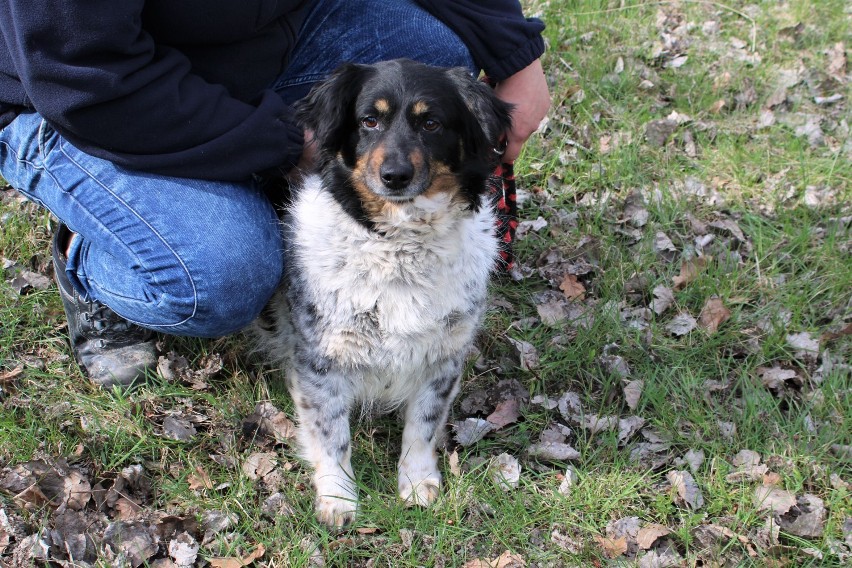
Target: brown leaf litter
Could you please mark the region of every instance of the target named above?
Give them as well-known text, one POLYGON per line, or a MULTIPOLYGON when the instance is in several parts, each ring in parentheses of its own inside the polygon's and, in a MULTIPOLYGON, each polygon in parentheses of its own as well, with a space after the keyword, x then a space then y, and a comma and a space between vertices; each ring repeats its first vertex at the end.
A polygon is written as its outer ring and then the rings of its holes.
POLYGON ((244 556, 240 557, 218 557, 210 558, 209 561, 212 568, 240 568, 248 566, 254 563, 265 555, 265 546, 260 542, 251 552, 244 556))
POLYGON ((498 557, 491 560, 487 560, 478 558, 465 563, 463 568, 522 568, 526 566, 526 563, 522 556, 506 550, 498 557))
POLYGON ((701 328, 712 334, 716 332, 721 324, 731 318, 731 312, 724 304, 720 298, 716 297, 710 297, 705 303, 699 315, 698 324, 701 328))
POLYGON ((294 423, 281 411, 270 402, 261 402, 256 405, 254 412, 245 418, 241 424, 241 429, 244 436, 249 439, 255 439, 259 437, 266 437, 278 444, 292 444, 296 434, 296 428, 294 423))
POLYGON ((685 505, 693 510, 697 510, 704 506, 704 499, 701 491, 691 473, 682 470, 680 471, 671 471, 665 476, 675 491, 674 500, 677 504, 685 505))

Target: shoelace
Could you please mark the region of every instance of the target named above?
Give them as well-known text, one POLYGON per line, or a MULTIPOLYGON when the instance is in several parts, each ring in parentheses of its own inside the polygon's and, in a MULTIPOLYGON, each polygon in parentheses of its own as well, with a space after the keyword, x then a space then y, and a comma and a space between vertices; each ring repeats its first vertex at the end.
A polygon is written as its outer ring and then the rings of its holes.
POLYGON ((145 339, 146 331, 142 328, 125 320, 100 302, 88 302, 89 310, 80 314, 85 334, 95 337, 109 336, 109 340, 118 341, 145 339))

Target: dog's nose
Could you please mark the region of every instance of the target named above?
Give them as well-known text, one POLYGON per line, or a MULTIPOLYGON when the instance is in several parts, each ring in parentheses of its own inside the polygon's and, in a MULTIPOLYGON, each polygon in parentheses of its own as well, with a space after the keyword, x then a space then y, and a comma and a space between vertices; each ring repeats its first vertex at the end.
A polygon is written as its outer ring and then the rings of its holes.
POLYGON ((414 170, 413 166, 410 162, 401 160, 385 161, 380 168, 380 175, 382 182, 388 189, 395 190, 403 189, 409 185, 413 178, 414 174, 414 170))

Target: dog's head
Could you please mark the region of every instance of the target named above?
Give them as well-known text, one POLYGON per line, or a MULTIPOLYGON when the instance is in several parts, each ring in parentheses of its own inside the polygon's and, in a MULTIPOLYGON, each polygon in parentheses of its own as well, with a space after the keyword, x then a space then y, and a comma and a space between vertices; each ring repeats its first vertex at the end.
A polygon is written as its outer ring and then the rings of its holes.
POLYGON ((476 209, 485 190, 485 180, 497 163, 500 140, 510 125, 510 106, 497 98, 490 87, 472 78, 466 70, 433 67, 407 60, 394 60, 371 65, 345 64, 316 86, 299 105, 299 117, 305 127, 313 131, 318 149, 320 168, 336 198, 355 217, 369 226, 374 213, 390 206, 411 202, 421 196, 431 196, 444 192, 476 209))

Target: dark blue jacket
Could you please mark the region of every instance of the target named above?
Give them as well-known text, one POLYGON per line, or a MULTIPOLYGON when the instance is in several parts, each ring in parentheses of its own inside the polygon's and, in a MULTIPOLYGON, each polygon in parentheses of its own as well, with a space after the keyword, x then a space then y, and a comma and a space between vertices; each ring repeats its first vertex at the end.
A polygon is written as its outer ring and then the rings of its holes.
MULTIPOLYGON (((293 110, 267 87, 284 68, 312 0, 0 0, 0 128, 21 108, 35 109, 62 135, 80 149, 125 167, 165 175, 223 180, 242 180, 257 172, 281 166, 285 169, 298 161, 303 143, 302 131, 294 122, 293 110)), ((469 47, 478 65, 496 80, 507 77, 542 55, 541 22, 523 18, 518 0, 416 0, 452 28, 469 47)))

